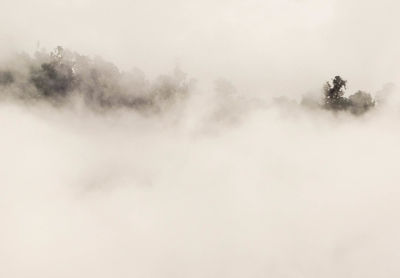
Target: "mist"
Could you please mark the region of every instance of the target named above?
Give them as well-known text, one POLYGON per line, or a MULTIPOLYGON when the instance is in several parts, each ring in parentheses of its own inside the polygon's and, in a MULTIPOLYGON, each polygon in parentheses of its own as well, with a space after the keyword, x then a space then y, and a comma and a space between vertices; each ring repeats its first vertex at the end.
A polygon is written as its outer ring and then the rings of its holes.
POLYGON ((400 154, 400 100, 398 96, 398 48, 400 40, 397 34, 399 4, 395 1, 294 1, 185 1, 47 1, 5 0, 0 14, 0 277, 75 277, 79 278, 140 277, 398 277, 400 217, 398 158, 400 154), (320 102, 323 97, 323 84, 339 74, 348 81, 345 98, 361 89, 372 96, 375 106, 361 114, 326 109, 320 102), (57 53, 57 45, 63 46, 63 55, 57 53))

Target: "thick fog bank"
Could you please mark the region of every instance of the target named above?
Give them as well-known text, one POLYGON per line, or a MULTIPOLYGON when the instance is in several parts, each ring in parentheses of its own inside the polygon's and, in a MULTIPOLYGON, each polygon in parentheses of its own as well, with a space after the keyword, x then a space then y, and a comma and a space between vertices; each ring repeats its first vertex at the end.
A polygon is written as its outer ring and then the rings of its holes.
POLYGON ((398 203, 400 175, 397 163, 400 152, 398 145, 400 140, 398 107, 379 108, 360 117, 324 111, 316 111, 276 104, 250 111, 233 121, 218 121, 199 108, 197 101, 191 101, 185 109, 154 118, 128 111, 109 114, 55 107, 47 104, 27 105, 4 103, 0 106, 0 125, 2 129, 0 140, 0 217, 1 221, 0 242, 1 277, 218 277, 398 277, 399 224, 400 207, 398 203))
POLYGON ((399 172, 400 101, 398 89, 389 83, 400 84, 399 0, 224 0, 220 1, 206 0, 0 0, 0 278, 283 278, 400 278, 399 172))

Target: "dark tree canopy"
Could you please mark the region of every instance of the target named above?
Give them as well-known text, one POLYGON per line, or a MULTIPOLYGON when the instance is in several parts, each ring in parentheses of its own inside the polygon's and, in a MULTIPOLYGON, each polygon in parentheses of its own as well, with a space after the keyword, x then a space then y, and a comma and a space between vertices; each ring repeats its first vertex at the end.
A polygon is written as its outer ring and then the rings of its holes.
POLYGON ((348 98, 344 96, 345 91, 347 82, 341 76, 336 76, 332 81, 332 86, 328 81, 324 87, 324 108, 330 110, 338 111, 343 110, 350 111, 351 113, 359 115, 364 113, 370 109, 375 106, 375 102, 372 98, 370 94, 362 91, 359 91, 354 94, 349 96, 348 98))
POLYGON ((347 98, 343 97, 344 93, 343 88, 346 89, 346 85, 347 81, 343 80, 340 76, 336 76, 332 81, 332 86, 328 81, 326 84, 324 89, 325 95, 325 100, 324 102, 325 108, 335 110, 345 110, 349 106, 349 102, 347 98))
POLYGON ((42 63, 40 69, 33 69, 31 79, 37 89, 42 92, 44 96, 65 96, 67 92, 73 89, 75 84, 75 77, 73 72, 73 68, 68 64, 63 61, 64 55, 64 51, 62 47, 58 46, 54 52, 50 53, 51 60, 48 62, 42 63))
POLYGON ((43 100, 58 104, 67 102, 72 97, 81 97, 89 107, 101 110, 113 108, 130 108, 145 112, 161 112, 166 110, 187 97, 194 80, 187 80, 185 73, 177 69, 171 74, 163 75, 151 82, 147 80, 143 74, 137 71, 121 71, 115 65, 97 57, 93 58, 69 51, 59 46, 49 53, 43 50, 35 53, 34 58, 23 54, 13 57, 8 63, 0 64, 0 97, 11 97, 26 100, 43 100))

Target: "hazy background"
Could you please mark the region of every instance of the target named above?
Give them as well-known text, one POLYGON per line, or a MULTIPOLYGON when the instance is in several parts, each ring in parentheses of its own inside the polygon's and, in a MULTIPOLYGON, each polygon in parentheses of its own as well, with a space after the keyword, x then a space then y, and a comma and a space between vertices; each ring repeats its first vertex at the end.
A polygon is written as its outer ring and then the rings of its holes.
POLYGON ((37 42, 50 49, 59 44, 85 54, 98 54, 124 68, 138 67, 151 76, 164 72, 178 63, 185 71, 202 80, 223 77, 233 81, 236 86, 247 94, 280 94, 297 95, 309 90, 319 88, 321 83, 337 74, 343 75, 349 82, 349 89, 378 90, 384 83, 397 81, 399 72, 398 64, 400 41, 397 28, 400 20, 398 16, 399 2, 394 0, 333 1, 297 0, 238 1, 234 0, 205 1, 189 0, 182 1, 174 0, 164 1, 156 0, 116 1, 92 0, 38 0, 34 1, 20 0, 2 0, 0 12, 0 39, 2 47, 9 45, 24 50, 35 50, 37 42))
POLYGON ((241 97, 254 96, 262 99, 283 95, 296 99, 308 91, 318 91, 323 82, 339 73, 349 80, 349 91, 362 89, 375 94, 386 82, 398 82, 398 1, 190 1, 16 1, 1 1, 0 12, 1 55, 16 50, 33 52, 39 44, 49 49, 61 45, 88 55, 99 55, 125 69, 138 66, 150 77, 170 71, 177 64, 192 77, 198 78, 198 85, 184 106, 161 115, 145 117, 133 111, 122 110, 104 114, 94 113, 83 107, 58 108, 46 104, 24 105, 8 101, 0 103, 0 277, 25 278, 75 277, 79 278, 136 277, 399 277, 400 239, 399 173, 398 168, 400 131, 399 103, 392 101, 361 117, 302 109, 294 104, 268 104, 249 111, 241 108, 240 98, 217 97, 212 93, 213 79, 224 77, 236 86, 241 97))

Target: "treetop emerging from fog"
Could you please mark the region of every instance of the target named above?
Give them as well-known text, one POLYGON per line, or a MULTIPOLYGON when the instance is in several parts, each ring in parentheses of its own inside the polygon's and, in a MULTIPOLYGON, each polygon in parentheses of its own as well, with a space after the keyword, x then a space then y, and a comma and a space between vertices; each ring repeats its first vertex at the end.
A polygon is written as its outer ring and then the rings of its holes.
MULTIPOLYGON (((0 65, 0 91, 2 97, 18 99, 26 101, 46 101, 56 105, 62 105, 72 98, 77 97, 81 98, 88 107, 97 110, 124 108, 133 109, 140 112, 162 112, 181 102, 189 96, 194 82, 187 79, 186 74, 176 68, 172 74, 159 76, 155 81, 151 82, 147 80, 142 72, 138 70, 127 72, 120 71, 114 64, 105 61, 98 57, 92 58, 70 51, 59 46, 49 53, 43 50, 35 53, 34 57, 24 54, 17 55, 0 65)), ((315 108, 336 111, 348 111, 357 115, 362 114, 375 106, 375 102, 369 93, 359 91, 348 97, 343 96, 347 81, 337 75, 331 82, 327 82, 324 87, 324 96, 322 104, 313 100, 303 99, 302 103, 315 108)), ((241 102, 247 102, 242 97, 241 102)), ((226 103, 232 103, 227 98, 226 103)))
POLYGON ((87 105, 95 109, 130 108, 145 112, 147 111, 160 112, 183 99, 188 95, 192 81, 188 80, 183 72, 176 68, 172 74, 159 76, 154 82, 149 82, 139 70, 127 72, 122 72, 114 65, 98 57, 92 58, 66 50, 59 46, 50 53, 43 51, 37 51, 33 58, 24 54, 9 59, 7 63, 0 65, 0 83, 2 95, 30 101, 48 101, 55 104, 62 104, 71 97, 78 96, 82 97, 87 105))
POLYGON ((347 81, 343 80, 340 76, 336 76, 332 81, 332 86, 328 81, 324 87, 324 92, 325 96, 324 103, 324 108, 331 110, 347 110, 354 114, 361 114, 367 111, 371 108, 375 106, 375 102, 372 98, 370 94, 362 91, 359 91, 352 95, 348 98, 344 97, 344 93, 343 89, 347 89, 346 88, 347 81))

